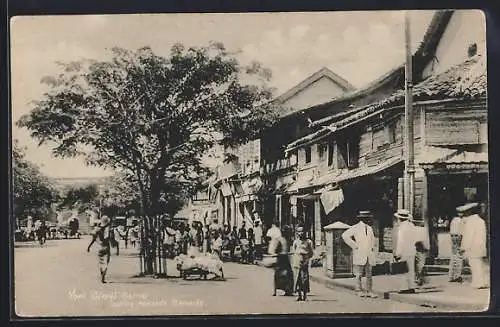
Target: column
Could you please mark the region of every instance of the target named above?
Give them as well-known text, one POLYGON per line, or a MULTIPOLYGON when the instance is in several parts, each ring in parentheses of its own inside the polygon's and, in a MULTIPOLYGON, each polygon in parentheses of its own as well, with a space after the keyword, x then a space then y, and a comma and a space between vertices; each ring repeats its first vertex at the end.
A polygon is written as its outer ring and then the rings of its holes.
POLYGON ((400 209, 406 208, 405 207, 404 203, 404 199, 405 181, 404 183, 405 178, 398 178, 398 204, 397 208, 400 209))
POLYGON ((281 195, 276 195, 275 200, 275 216, 277 219, 279 223, 279 226, 283 225, 282 224, 282 207, 281 202, 282 200, 281 195))
POLYGON ((314 242, 315 246, 320 246, 321 244, 321 204, 319 199, 314 200, 314 231, 315 229, 314 238, 314 242))
POLYGON ((232 226, 238 226, 237 217, 237 213, 238 209, 236 205, 236 201, 234 196, 232 196, 230 197, 231 213, 231 222, 232 226))
POLYGON ((297 207, 297 200, 296 196, 292 195, 290 197, 290 212, 291 216, 290 223, 294 228, 296 227, 297 215, 298 212, 297 207))
POLYGON ((229 224, 229 220, 228 213, 229 204, 228 197, 224 197, 223 208, 223 224, 227 223, 228 224, 229 224))

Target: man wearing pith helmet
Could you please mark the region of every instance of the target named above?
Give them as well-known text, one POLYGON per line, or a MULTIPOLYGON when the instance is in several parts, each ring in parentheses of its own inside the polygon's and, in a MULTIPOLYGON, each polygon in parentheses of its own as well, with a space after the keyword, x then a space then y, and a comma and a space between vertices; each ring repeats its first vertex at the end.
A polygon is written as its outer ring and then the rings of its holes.
POLYGON ((487 271, 484 260, 487 255, 486 250, 486 226, 485 222, 476 212, 479 206, 478 203, 469 203, 456 208, 457 212, 463 216, 464 222, 463 236, 461 246, 461 252, 466 259, 468 260, 472 275, 472 279, 471 286, 479 289, 488 287, 488 280, 487 271))
POLYGON ((405 278, 405 284, 400 293, 407 294, 415 293, 415 265, 416 249, 415 245, 416 241, 416 228, 412 221, 413 218, 409 210, 404 209, 400 209, 393 215, 401 222, 398 229, 397 240, 395 255, 396 259, 406 262, 407 270, 405 278))

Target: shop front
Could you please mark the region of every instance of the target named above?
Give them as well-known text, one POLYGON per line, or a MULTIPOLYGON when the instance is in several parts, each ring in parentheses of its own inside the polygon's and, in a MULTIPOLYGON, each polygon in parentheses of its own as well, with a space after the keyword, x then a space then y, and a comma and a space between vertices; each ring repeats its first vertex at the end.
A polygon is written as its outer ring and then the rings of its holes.
POLYGON ((343 176, 339 176, 338 181, 343 193, 344 201, 337 209, 330 213, 326 220, 330 223, 340 221, 349 225, 356 224, 356 217, 359 211, 369 210, 373 215, 373 221, 372 226, 374 234, 379 246, 377 251, 384 252, 393 252, 393 229, 394 225, 393 217, 398 208, 398 198, 401 197, 401 186, 399 181, 403 175, 404 166, 400 159, 392 162, 386 163, 380 166, 364 169, 359 169, 343 176))
POLYGON ((468 202, 476 202, 480 204, 482 208, 479 213, 482 218, 486 220, 486 224, 489 229, 489 216, 487 211, 488 205, 488 172, 487 153, 473 153, 461 152, 451 156, 446 160, 442 160, 432 163, 420 163, 424 169, 428 185, 428 197, 427 201, 428 205, 427 211, 429 226, 431 254, 433 258, 451 258, 450 220, 457 216, 456 207, 468 202))

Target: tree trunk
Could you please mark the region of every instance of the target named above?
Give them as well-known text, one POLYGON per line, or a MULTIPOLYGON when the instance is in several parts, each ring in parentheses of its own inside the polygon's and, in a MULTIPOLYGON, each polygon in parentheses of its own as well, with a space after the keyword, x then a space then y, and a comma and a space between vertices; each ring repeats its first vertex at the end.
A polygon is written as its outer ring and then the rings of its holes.
POLYGON ((147 216, 145 220, 146 221, 145 232, 145 274, 150 275, 154 274, 154 262, 155 260, 153 238, 154 236, 154 229, 151 222, 151 217, 147 216))

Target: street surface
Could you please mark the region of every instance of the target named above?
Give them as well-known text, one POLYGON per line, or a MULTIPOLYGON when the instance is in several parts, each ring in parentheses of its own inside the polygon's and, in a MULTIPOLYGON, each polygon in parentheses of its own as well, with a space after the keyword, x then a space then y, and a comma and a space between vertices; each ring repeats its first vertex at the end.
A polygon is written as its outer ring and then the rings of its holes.
POLYGON ((120 256, 116 256, 113 249, 107 284, 100 284, 98 277, 96 247, 88 254, 85 249, 91 238, 86 237, 79 240, 58 240, 50 241, 42 247, 25 244, 15 248, 14 262, 15 276, 15 294, 16 312, 19 316, 30 317, 78 316, 173 315, 241 314, 374 313, 432 312, 432 309, 388 300, 359 298, 351 291, 340 288, 334 289, 312 282, 311 287, 312 292, 306 302, 296 302, 296 297, 272 296, 272 270, 257 266, 232 263, 225 263, 224 270, 226 281, 198 280, 196 276, 189 280, 181 280, 173 264, 168 265, 169 279, 138 278, 133 276, 139 272, 139 262, 134 249, 120 249, 120 256))

